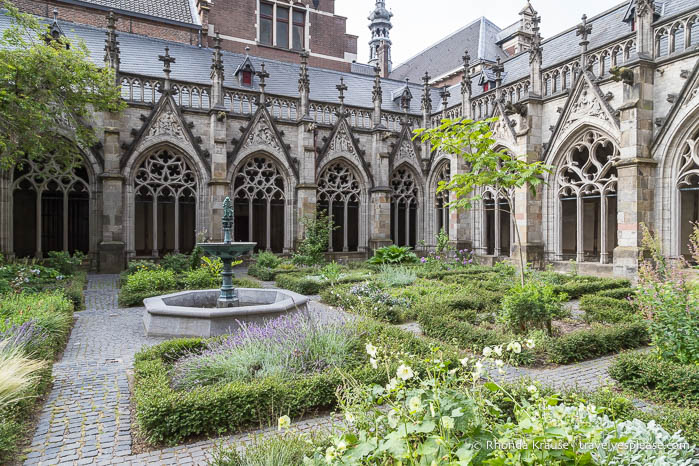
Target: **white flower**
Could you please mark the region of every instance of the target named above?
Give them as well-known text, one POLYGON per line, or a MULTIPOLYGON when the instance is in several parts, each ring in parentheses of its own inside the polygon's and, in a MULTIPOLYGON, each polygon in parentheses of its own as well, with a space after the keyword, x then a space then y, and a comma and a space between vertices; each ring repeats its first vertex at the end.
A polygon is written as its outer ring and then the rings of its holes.
POLYGON ((534 393, 538 392, 538 388, 534 385, 530 385, 527 387, 527 391, 531 394, 535 394, 534 393))
POLYGON ((501 345, 500 345, 493 348, 494 353, 499 357, 502 356, 503 352, 503 349, 501 345))
POLYGON ((420 397, 415 396, 410 399, 408 404, 410 412, 413 413, 419 412, 423 409, 420 397))
POLYGON ((522 347, 520 343, 515 341, 516 342, 510 342, 507 347, 507 350, 513 352, 517 354, 520 354, 522 350, 522 347))
POLYGON ((289 416, 285 415, 285 416, 280 417, 278 421, 278 430, 280 431, 289 428, 291 424, 291 421, 289 416))
POLYGON ((331 463, 334 458, 335 458, 336 454, 336 449, 331 446, 326 449, 326 453, 325 458, 328 463, 331 463))
POLYGON ((483 356, 487 358, 488 358, 492 355, 493 351, 493 349, 489 347, 485 346, 483 350, 483 356))
POLYGON ((345 417, 346 421, 350 424, 353 424, 355 420, 355 419, 354 415, 350 412, 345 412, 345 417))
POLYGON ((347 448, 347 443, 343 440, 341 440, 337 445, 337 451, 341 453, 344 452, 347 448))
POLYGON ((403 364, 397 368, 397 377, 404 381, 411 379, 414 375, 413 371, 410 367, 403 364))
POLYGON ((495 361, 495 364, 497 368, 501 368, 504 367, 504 361, 499 359, 495 361))
POLYGON ((481 375, 482 375, 483 365, 479 360, 475 365, 475 371, 471 372, 474 379, 480 379, 481 375))
POLYGON ((372 367, 372 368, 377 369, 378 367, 378 365, 376 359, 372 358, 370 358, 370 363, 372 367))
POLYGON ((432 417, 436 416, 435 415, 434 404, 432 403, 431 402, 429 406, 430 408, 430 412, 432 417))
POLYGON ((466 367, 468 365, 469 359, 470 358, 466 357, 460 360, 460 364, 464 367, 466 367))
POLYGON ((536 348, 535 347, 535 343, 533 339, 528 339, 527 341, 526 339, 526 344, 527 348, 532 349, 536 348))
POLYGON ((377 352, 377 348, 370 343, 367 343, 366 346, 366 350, 367 354, 371 356, 372 358, 376 358, 377 352))
POLYGON ((386 386, 386 390, 389 391, 395 390, 398 384, 398 380, 396 378, 392 378, 386 386))
POLYGON ((455 423, 453 418, 448 416, 444 416, 446 417, 442 417, 441 421, 444 428, 449 430, 454 428, 455 423))

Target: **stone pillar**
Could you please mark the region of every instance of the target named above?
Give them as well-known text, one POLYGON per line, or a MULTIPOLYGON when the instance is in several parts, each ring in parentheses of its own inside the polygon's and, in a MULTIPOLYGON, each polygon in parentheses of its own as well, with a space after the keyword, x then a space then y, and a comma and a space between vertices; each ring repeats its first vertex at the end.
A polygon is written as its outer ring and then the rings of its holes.
MULTIPOLYGON (((520 250, 525 265, 530 264, 536 268, 543 268, 545 259, 543 242, 542 187, 538 188, 535 195, 528 186, 516 190, 514 197, 514 220, 517 225, 514 229, 512 262, 519 268, 521 262, 520 250)), ((542 130, 543 124, 543 85, 541 73, 542 58, 541 39, 539 32, 540 19, 534 11, 533 26, 534 35, 530 55, 530 70, 531 86, 527 108, 526 128, 517 135, 520 149, 520 156, 528 162, 540 161, 543 150, 542 130)))
POLYGON ((391 235, 391 226, 392 190, 389 183, 389 153, 388 142, 384 128, 380 126, 373 129, 373 148, 371 162, 371 167, 376 185, 369 191, 369 204, 367 210, 370 224, 369 233, 369 253, 376 249, 392 244, 391 235))
POLYGON ((654 200, 656 162, 649 151, 653 140, 653 89, 655 68, 652 59, 652 42, 649 38, 652 33, 653 2, 645 0, 638 3, 636 12, 637 38, 639 46, 639 58, 637 62, 627 65, 634 73, 633 82, 626 80, 623 85, 624 102, 620 108, 621 144, 620 150, 621 158, 617 165, 618 176, 617 195, 617 229, 618 245, 613 252, 614 274, 622 276, 634 276, 638 271, 639 257, 642 252, 642 224, 654 231, 653 198, 654 200))
MULTIPOLYGON (((459 250, 464 249, 471 249, 473 244, 473 239, 471 236, 471 220, 474 213, 464 209, 453 209, 449 208, 449 242, 450 246, 459 250)), ((450 172, 452 177, 457 174, 464 173, 471 169, 462 157, 451 155, 450 172)), ((456 201, 456 195, 450 192, 450 202, 456 201)), ((440 232, 436 230, 436 235, 440 232)))
POLYGON ((121 154, 119 128, 120 115, 115 113, 104 113, 104 173, 100 176, 102 183, 102 238, 98 248, 98 270, 102 273, 119 273, 126 267, 126 245, 125 241, 127 233, 124 229, 124 180, 120 168, 120 158, 121 154))
POLYGON ((223 241, 222 225, 223 207, 223 202, 230 192, 230 185, 227 179, 227 114, 224 108, 219 107, 210 110, 210 128, 209 143, 211 155, 211 159, 212 177, 209 183, 209 191, 210 195, 209 199, 210 219, 206 235, 213 241, 223 241))
POLYGON ((293 223, 296 232, 294 248, 304 238, 305 232, 301 219, 316 215, 317 202, 316 163, 317 131, 316 124, 312 119, 305 117, 300 123, 298 127, 298 138, 299 144, 298 153, 301 154, 299 168, 299 183, 296 188, 297 206, 296 214, 297 218, 293 223))

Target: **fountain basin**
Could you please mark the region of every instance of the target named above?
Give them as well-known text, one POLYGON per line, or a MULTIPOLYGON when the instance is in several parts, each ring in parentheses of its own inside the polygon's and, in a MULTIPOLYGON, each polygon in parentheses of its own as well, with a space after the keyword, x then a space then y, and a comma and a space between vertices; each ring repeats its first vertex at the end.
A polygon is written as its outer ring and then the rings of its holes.
POLYGON ((197 244, 208 256, 219 257, 223 260, 234 260, 253 251, 257 244, 258 243, 237 243, 201 243, 197 244))
POLYGON ((235 307, 216 308, 220 290, 199 290, 187 291, 145 299, 144 324, 148 336, 183 337, 211 337, 231 333, 240 328, 241 323, 261 323, 281 316, 307 310, 308 297, 286 290, 241 288, 237 289, 240 305, 235 307))

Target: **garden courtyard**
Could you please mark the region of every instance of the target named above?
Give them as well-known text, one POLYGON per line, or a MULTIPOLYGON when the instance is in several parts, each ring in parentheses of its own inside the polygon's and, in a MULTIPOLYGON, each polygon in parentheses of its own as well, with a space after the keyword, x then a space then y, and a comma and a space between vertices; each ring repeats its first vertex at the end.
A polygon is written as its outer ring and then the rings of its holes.
MULTIPOLYGON (((308 309, 258 324, 252 323, 211 339, 146 336, 142 299, 186 289, 211 289, 220 283, 220 263, 200 256, 169 255, 159 263, 136 261, 121 275, 83 274, 75 259, 62 255, 30 272, 35 291, 5 295, 4 323, 2 340, 48 361, 31 385, 29 398, 5 405, 2 425, 4 460, 11 464, 218 464, 222 465, 383 464, 390 458, 434 459, 443 464, 579 464, 694 464, 699 440, 699 376, 691 340, 681 341, 681 332, 697 332, 690 311, 677 331, 669 319, 662 324, 649 318, 644 307, 680 291, 671 272, 661 279, 657 265, 641 281, 655 277, 657 287, 651 296, 627 280, 580 276, 572 263, 568 274, 529 270, 522 286, 517 269, 504 263, 492 267, 476 266, 468 251, 445 250, 417 256, 406 248, 387 247, 366 262, 310 265, 264 252, 235 268, 235 286, 287 289, 310 297, 308 309), (56 300, 64 300, 69 323, 61 327, 49 316, 56 300), (48 284, 57 280, 51 265, 64 271, 58 286, 48 284), (633 451, 609 446, 621 442, 638 448, 633 451)), ((21 275, 23 265, 5 265, 21 275)), ((686 299, 697 299, 688 284, 686 299)))

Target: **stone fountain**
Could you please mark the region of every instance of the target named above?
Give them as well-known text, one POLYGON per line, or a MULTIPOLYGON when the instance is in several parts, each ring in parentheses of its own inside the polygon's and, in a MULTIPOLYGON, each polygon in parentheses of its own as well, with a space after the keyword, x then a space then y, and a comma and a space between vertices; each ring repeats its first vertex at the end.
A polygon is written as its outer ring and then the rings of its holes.
POLYGON ((220 290, 193 290, 145 299, 144 325, 149 336, 202 337, 210 337, 230 333, 241 326, 241 323, 260 323, 286 314, 306 310, 308 297, 286 290, 241 288, 237 290, 233 285, 233 272, 232 261, 252 251, 257 243, 235 243, 232 237, 234 214, 230 198, 225 198, 223 205, 224 214, 222 220, 224 239, 222 243, 203 243, 197 244, 208 256, 220 258, 223 262, 222 283, 220 290))

